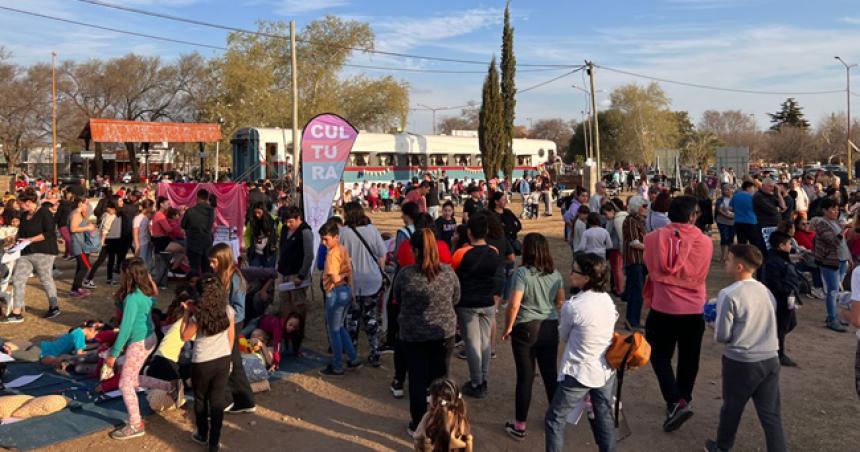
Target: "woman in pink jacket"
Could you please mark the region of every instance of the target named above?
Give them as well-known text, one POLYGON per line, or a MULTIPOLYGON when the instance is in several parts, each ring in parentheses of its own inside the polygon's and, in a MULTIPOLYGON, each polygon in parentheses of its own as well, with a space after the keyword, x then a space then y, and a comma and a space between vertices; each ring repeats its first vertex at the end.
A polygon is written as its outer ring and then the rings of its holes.
POLYGON ((646 337, 652 348, 651 363, 659 383, 662 394, 667 405, 667 417, 663 424, 664 431, 668 432, 676 430, 694 414, 689 407, 698 370, 702 337, 705 329, 703 314, 706 297, 705 283, 710 265, 713 251, 713 242, 694 225, 699 212, 697 198, 690 196, 681 196, 672 199, 668 214, 671 223, 646 235, 645 240, 644 260, 648 273, 648 281, 645 288, 645 303, 650 309, 646 323, 646 337), (677 346, 678 351, 677 372, 672 370, 671 360, 677 346))

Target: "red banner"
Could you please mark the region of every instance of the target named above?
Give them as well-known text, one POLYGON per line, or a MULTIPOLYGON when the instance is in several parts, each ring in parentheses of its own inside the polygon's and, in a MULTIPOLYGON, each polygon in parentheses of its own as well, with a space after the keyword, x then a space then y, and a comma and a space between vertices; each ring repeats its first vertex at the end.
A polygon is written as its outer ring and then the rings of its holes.
POLYGON ((237 227, 238 236, 242 237, 247 206, 248 191, 245 183, 158 183, 158 196, 164 196, 170 201, 172 206, 176 207, 185 206, 190 208, 196 204, 196 195, 198 190, 205 189, 217 199, 215 225, 227 225, 237 227))

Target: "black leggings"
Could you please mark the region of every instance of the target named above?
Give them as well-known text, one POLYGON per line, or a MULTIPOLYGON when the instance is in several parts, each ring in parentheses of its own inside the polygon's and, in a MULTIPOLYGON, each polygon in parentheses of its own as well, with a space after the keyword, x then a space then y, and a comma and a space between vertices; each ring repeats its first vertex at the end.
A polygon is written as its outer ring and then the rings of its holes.
POLYGON ((122 239, 106 239, 103 247, 96 261, 89 270, 86 279, 91 280, 95 277, 95 273, 102 264, 107 258, 107 280, 112 281, 115 269, 120 260, 120 254, 122 247, 122 239))
POLYGON ((688 403, 692 400, 693 390, 698 372, 702 339, 705 328, 704 320, 701 314, 683 315, 667 314, 651 309, 646 320, 646 338, 651 346, 651 364, 658 381, 663 396, 668 408, 682 399, 688 403), (677 372, 672 367, 672 359, 677 347, 677 372))
POLYGON ((198 434, 204 438, 208 438, 210 450, 217 450, 220 439, 221 431, 226 403, 226 390, 230 369, 231 359, 229 355, 202 363, 193 363, 191 367, 191 374, 194 397, 194 410, 198 434))
POLYGON ((72 291, 76 291, 82 287, 82 283, 91 267, 88 254, 83 253, 82 254, 75 256, 76 262, 76 270, 73 281, 71 289, 72 291))
POLYGON ((446 378, 448 374, 449 364, 454 344, 454 338, 430 341, 416 342, 399 341, 399 346, 403 353, 409 378, 409 391, 410 413, 411 417, 410 428, 415 429, 420 422, 426 411, 427 401, 427 391, 431 382, 439 378, 446 378))
POLYGON ((400 345, 399 336, 399 324, 398 320, 400 309, 399 303, 392 303, 389 301, 386 312, 387 318, 386 345, 394 349, 394 360, 395 374, 394 379, 402 384, 405 380, 407 375, 407 368, 405 352, 400 345))
POLYGON ((548 402, 552 401, 557 385, 557 368, 556 359, 559 341, 557 320, 536 320, 529 322, 516 324, 511 333, 511 344, 516 370, 516 377, 515 417, 517 422, 526 422, 530 405, 535 374, 535 366, 536 362, 544 384, 548 402))

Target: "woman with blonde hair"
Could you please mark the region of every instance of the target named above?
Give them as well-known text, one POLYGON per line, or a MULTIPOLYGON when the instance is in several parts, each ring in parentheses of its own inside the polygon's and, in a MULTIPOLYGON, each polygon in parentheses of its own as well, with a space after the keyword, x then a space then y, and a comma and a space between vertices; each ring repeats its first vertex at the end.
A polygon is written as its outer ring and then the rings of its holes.
POLYGON ((213 246, 208 255, 211 269, 221 283, 227 297, 228 303, 234 312, 234 337, 231 356, 232 366, 228 384, 229 392, 227 408, 226 412, 233 414, 254 412, 256 408, 253 394, 242 364, 241 354, 238 348, 238 339, 242 330, 245 313, 245 303, 247 284, 236 262, 235 257, 230 246, 224 243, 220 243, 213 246))

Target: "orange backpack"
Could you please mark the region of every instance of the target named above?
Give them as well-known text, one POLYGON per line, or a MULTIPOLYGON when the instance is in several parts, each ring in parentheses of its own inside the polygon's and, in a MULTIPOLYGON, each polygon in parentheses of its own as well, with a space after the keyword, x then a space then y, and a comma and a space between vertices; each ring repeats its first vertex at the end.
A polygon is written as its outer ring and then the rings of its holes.
POLYGON ((644 366, 649 362, 651 351, 650 345, 640 332, 635 332, 625 336, 615 331, 612 341, 606 352, 606 358, 609 365, 613 368, 622 372, 626 368, 635 369, 644 366))
POLYGON ((618 427, 621 399, 621 392, 623 383, 624 373, 627 368, 634 369, 645 366, 650 361, 651 347, 642 334, 637 331, 625 336, 617 332, 614 333, 611 343, 606 352, 606 359, 609 365, 618 371, 618 378, 616 392, 615 411, 614 416, 616 429, 618 427))

